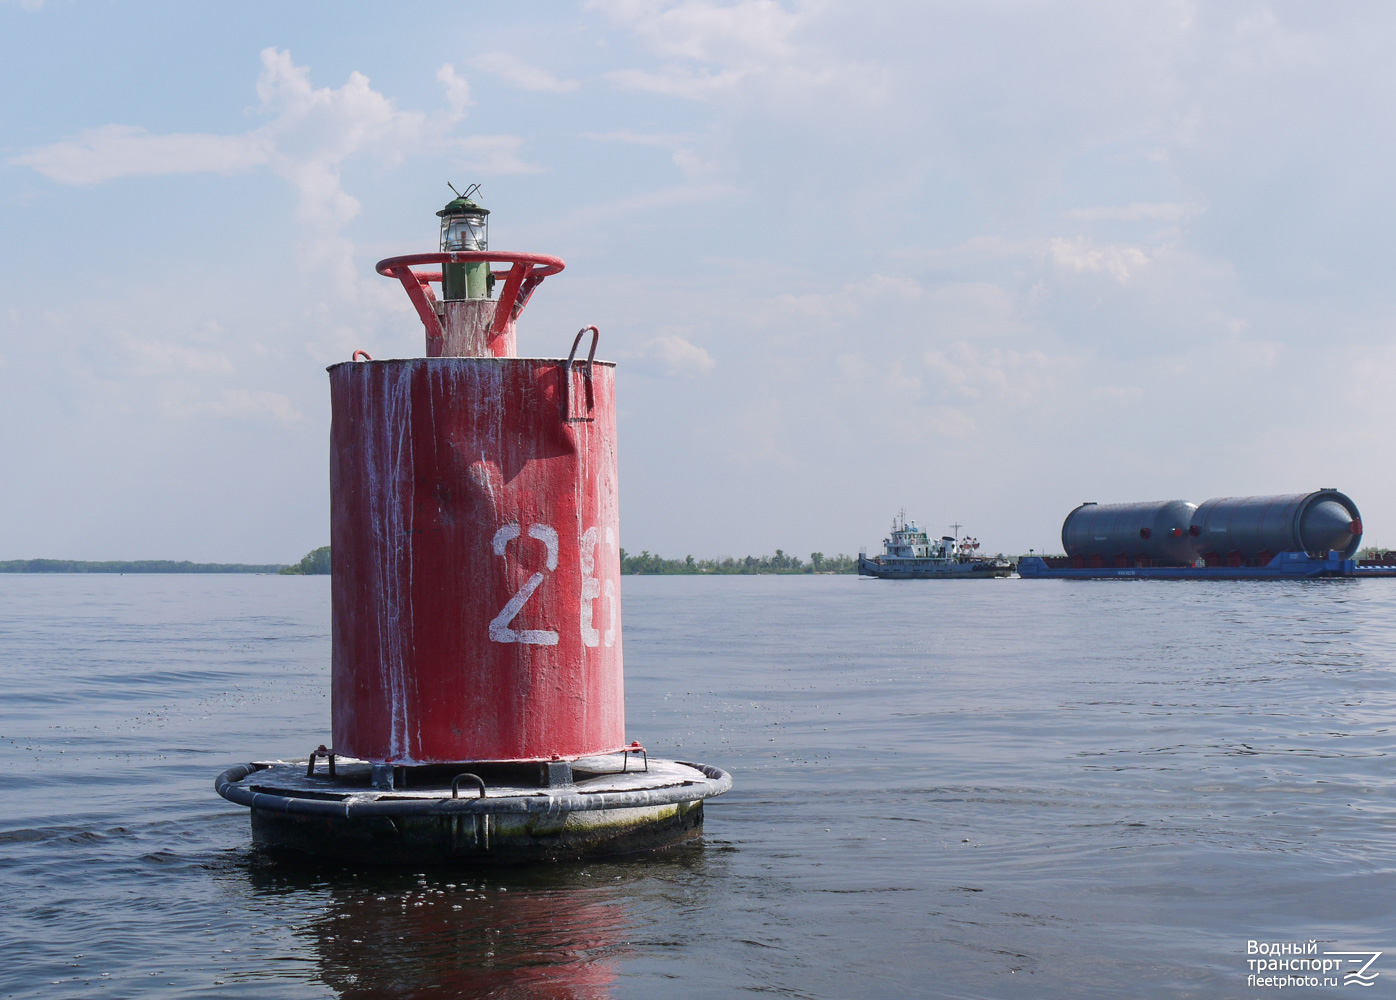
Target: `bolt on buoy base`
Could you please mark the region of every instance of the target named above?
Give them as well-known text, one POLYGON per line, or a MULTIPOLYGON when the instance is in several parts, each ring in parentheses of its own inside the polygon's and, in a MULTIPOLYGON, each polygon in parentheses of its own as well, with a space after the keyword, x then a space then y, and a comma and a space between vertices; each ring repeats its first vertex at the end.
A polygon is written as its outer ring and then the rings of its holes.
POLYGON ((214 783, 220 796, 250 808, 254 844, 265 849, 337 860, 391 865, 520 863, 628 854, 672 847, 701 836, 704 800, 729 790, 733 780, 725 771, 702 764, 650 759, 645 770, 632 767, 629 755, 610 755, 559 762, 492 762, 391 769, 388 782, 371 762, 332 756, 318 769, 314 760, 253 762, 228 769, 214 783))

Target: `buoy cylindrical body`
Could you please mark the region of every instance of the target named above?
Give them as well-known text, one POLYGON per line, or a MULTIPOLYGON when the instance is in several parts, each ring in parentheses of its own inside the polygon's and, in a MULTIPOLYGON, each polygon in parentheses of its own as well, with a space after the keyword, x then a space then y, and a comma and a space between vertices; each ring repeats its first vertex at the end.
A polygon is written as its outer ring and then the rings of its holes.
POLYGON ((494 357, 435 358, 343 363, 331 367, 331 538, 333 558, 332 726, 335 751, 365 760, 403 764, 563 758, 616 751, 624 744, 614 372, 611 364, 494 357))

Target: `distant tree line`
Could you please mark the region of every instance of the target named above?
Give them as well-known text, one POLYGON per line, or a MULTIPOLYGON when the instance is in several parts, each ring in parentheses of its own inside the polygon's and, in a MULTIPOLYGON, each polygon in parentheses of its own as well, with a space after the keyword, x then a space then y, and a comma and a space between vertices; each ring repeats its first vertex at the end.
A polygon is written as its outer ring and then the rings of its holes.
POLYGON ((329 575, 331 571, 331 553, 330 546, 323 546, 309 552, 296 564, 279 569, 282 575, 329 575))
POLYGON ((166 560, 90 561, 43 559, 0 561, 0 573, 117 573, 224 574, 237 573, 295 575, 328 575, 330 571, 330 546, 323 546, 308 553, 297 563, 291 565, 281 564, 246 564, 200 563, 166 560))
MULTIPOLYGON (((635 555, 621 549, 622 574, 674 575, 831 574, 854 574, 857 569, 857 558, 843 553, 830 557, 821 552, 812 552, 807 562, 778 548, 774 555, 696 559, 691 554, 682 559, 666 559, 647 550, 635 555)), ((41 559, 0 561, 0 573, 171 573, 186 574, 253 573, 291 575, 328 575, 331 571, 331 551, 328 545, 310 551, 295 564, 230 564, 164 560, 92 561, 41 559)))
POLYGON ((176 574, 279 573, 285 569, 284 564, 243 564, 197 563, 186 561, 155 560, 115 561, 87 561, 43 559, 0 561, 0 573, 172 573, 176 574))
POLYGON ((706 574, 729 575, 772 574, 852 574, 857 572, 857 558, 844 554, 830 557, 821 552, 812 552, 808 563, 777 548, 775 555, 747 556, 741 558, 699 559, 689 555, 682 559, 667 559, 646 550, 635 556, 621 548, 621 573, 629 575, 695 575, 706 574))

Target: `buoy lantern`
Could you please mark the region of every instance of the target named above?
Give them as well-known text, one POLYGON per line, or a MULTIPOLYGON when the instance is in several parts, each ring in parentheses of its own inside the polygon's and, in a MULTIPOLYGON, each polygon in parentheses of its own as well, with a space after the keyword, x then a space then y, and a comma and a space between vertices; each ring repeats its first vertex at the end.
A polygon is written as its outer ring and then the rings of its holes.
POLYGON ((226 770, 215 782, 221 796, 250 807, 253 838, 261 846, 366 862, 520 861, 620 853, 670 846, 701 834, 704 800, 731 788, 731 776, 711 766, 650 759, 640 742, 625 740, 613 363, 595 359, 599 331, 592 325, 575 334, 567 359, 517 358, 515 323, 540 282, 565 268, 556 256, 488 250, 488 211, 473 200, 474 186, 441 210, 441 252, 386 258, 376 270, 401 281, 425 328, 425 357, 374 361, 364 352, 331 367, 332 741, 301 761, 257 761, 226 770))

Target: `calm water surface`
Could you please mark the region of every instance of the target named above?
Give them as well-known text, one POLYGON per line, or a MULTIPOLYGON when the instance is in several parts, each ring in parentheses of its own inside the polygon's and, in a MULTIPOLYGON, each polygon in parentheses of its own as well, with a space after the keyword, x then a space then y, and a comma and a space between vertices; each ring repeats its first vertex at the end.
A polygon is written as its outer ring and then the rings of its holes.
POLYGON ((260 757, 301 755, 328 738, 329 603, 326 578, 142 576, 1 576, 0 609, 0 997, 722 997, 755 992, 794 997, 1247 997, 1275 993, 1246 986, 1247 940, 1320 941, 1320 949, 1388 949, 1369 997, 1396 994, 1396 624, 1396 579, 1302 583, 860 582, 847 578, 626 578, 624 607, 629 734, 660 755, 709 762, 733 771, 737 789, 709 805, 704 845, 657 858, 491 872, 378 872, 282 864, 251 851, 246 811, 216 797, 211 780, 224 766, 260 757))

